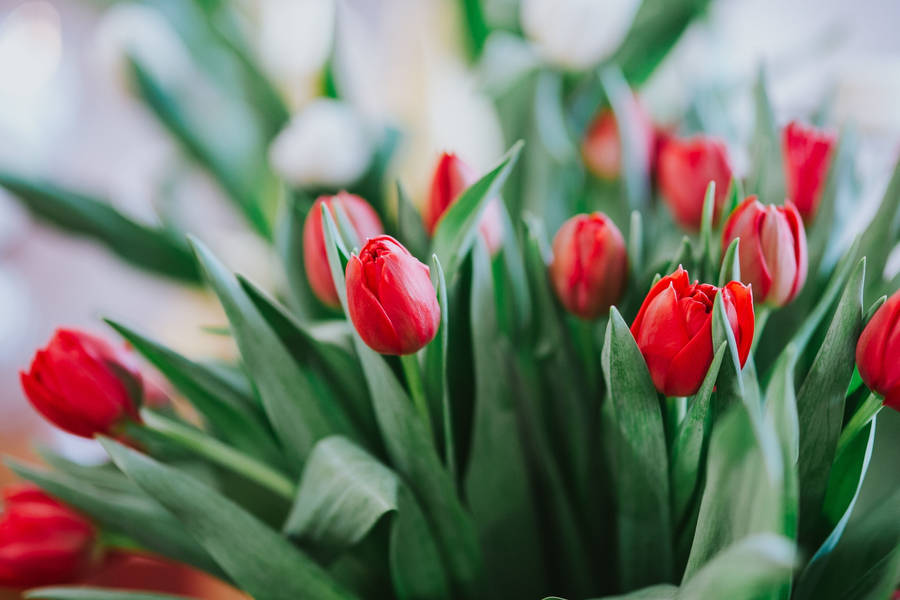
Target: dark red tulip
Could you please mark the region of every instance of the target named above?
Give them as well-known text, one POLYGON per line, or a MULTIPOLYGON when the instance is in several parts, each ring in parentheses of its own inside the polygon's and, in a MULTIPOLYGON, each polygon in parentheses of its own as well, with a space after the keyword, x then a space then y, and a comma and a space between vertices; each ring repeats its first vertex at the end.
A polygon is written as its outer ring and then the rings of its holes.
POLYGON ((710 181, 714 181, 716 186, 715 199, 714 222, 718 221, 727 195, 732 173, 725 144, 720 139, 704 136, 698 136, 686 139, 668 137, 661 141, 657 166, 658 181, 663 196, 677 223, 688 230, 700 230, 705 193, 710 181))
POLYGON ((884 397, 884 403, 894 409, 900 411, 900 291, 893 294, 874 314, 864 329, 858 341, 856 352, 856 362, 861 377, 869 389, 884 397))
POLYGON ((740 238, 739 259, 742 281, 752 285, 756 302, 779 306, 784 306, 792 300, 802 288, 806 280, 808 265, 806 235, 800 215, 791 202, 786 202, 785 206, 762 205, 755 196, 750 196, 731 214, 724 227, 722 241, 724 249, 736 238, 740 238))
POLYGON ((53 499, 37 488, 30 486, 15 486, 3 490, 3 511, 0 515, 0 587, 22 588, 71 582, 84 573, 90 564, 94 547, 95 531, 91 524, 75 512, 53 499))
POLYGON ((46 348, 36 353, 28 372, 19 373, 25 394, 33 407, 52 423, 69 433, 90 438, 97 434, 115 434, 120 425, 129 420, 139 421, 138 408, 142 394, 142 381, 133 356, 124 349, 119 350, 101 338, 78 330, 58 329, 46 348))
MULTIPOLYGON (((604 109, 598 114, 590 125, 583 141, 581 150, 583 159, 588 170, 598 178, 609 180, 617 179, 620 175, 622 167, 622 147, 616 119, 611 109, 604 109)), ((635 124, 639 129, 639 137, 634 142, 641 143, 647 170, 651 170, 655 144, 655 132, 652 120, 640 104, 635 100, 635 124)))
POLYGON ((394 238, 384 235, 369 239, 358 255, 351 256, 346 268, 346 284, 349 316, 361 338, 373 349, 383 354, 402 355, 414 353, 429 343, 436 334, 441 316, 435 290, 430 281, 428 267, 416 259, 394 238))
POLYGON ((623 236, 613 222, 603 213, 598 212, 589 215, 585 214, 575 216, 566 221, 556 234, 553 243, 553 259, 549 267, 549 275, 557 296, 566 309, 584 319, 591 319, 608 312, 610 307, 621 298, 627 279, 627 255, 623 236))
POLYGON ((722 292, 725 311, 735 337, 741 366, 745 363, 750 351, 754 329, 753 299, 750 287, 733 280, 721 289, 709 284, 691 283, 687 271, 680 267, 674 273, 662 278, 648 293, 630 329, 644 357, 656 388, 667 396, 688 396, 697 392, 713 360, 712 329, 712 310, 715 296, 722 292))
POLYGON ((783 129, 783 148, 788 194, 789 199, 794 203, 805 222, 810 222, 817 212, 824 187, 836 139, 833 133, 818 129, 793 121, 783 129))
MULTIPOLYGON (((464 191, 478 179, 476 173, 464 162, 453 153, 441 153, 433 174, 428 198, 423 208, 423 220, 428 234, 433 234, 442 216, 464 191)), ((503 243, 503 227, 501 207, 499 198, 493 198, 488 201, 479 222, 479 230, 491 254, 495 254, 503 243)))
POLYGON ((339 206, 343 209, 361 242, 383 233, 383 226, 376 212, 365 200, 356 195, 345 192, 341 192, 333 196, 320 196, 314 203, 304 222, 303 235, 303 256, 306 273, 311 288, 320 301, 329 306, 338 307, 340 302, 330 271, 324 239, 321 208, 323 204, 327 206, 333 218, 337 219, 334 207, 339 206))

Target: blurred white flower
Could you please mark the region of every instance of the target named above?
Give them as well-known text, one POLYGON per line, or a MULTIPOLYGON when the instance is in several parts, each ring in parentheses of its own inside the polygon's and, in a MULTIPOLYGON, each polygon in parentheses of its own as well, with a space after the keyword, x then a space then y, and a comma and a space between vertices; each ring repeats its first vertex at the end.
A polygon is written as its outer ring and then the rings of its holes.
POLYGON ((851 121, 869 133, 895 136, 900 135, 900 66, 900 59, 885 55, 861 54, 846 56, 838 69, 834 113, 839 121, 851 121))
POLYGON ((317 185, 337 187, 351 183, 362 175, 369 164, 372 153, 372 142, 365 123, 350 105, 336 100, 318 99, 307 105, 300 113, 296 114, 275 139, 269 149, 270 162, 277 173, 293 185, 317 185))
POLYGON ((642 0, 521 0, 521 19, 523 30, 547 60, 565 68, 580 69, 592 66, 612 53, 622 43, 642 0))
POLYGON ((191 80, 193 65, 187 48, 159 11, 143 4, 124 3, 115 5, 104 13, 96 29, 92 52, 92 58, 101 75, 119 89, 127 93, 131 91, 128 58, 132 57, 148 70, 153 77, 166 87, 177 87, 191 80))
POLYGON ((335 0, 261 0, 259 5, 258 54, 263 68, 282 90, 291 106, 296 108, 315 94, 319 75, 330 54, 334 38, 335 0))

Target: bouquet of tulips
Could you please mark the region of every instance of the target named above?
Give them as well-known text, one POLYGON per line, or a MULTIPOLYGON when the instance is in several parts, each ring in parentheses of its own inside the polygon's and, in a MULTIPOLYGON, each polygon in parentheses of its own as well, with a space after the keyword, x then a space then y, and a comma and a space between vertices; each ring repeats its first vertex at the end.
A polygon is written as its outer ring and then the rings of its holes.
MULTIPOLYGON (((285 285, 270 291, 231 271, 203 243, 180 232, 139 224, 89 195, 4 172, 0 181, 38 216, 100 241, 141 267, 213 290, 229 321, 220 332, 236 343, 239 359, 225 364, 182 355, 136 325, 108 320, 114 337, 61 328, 20 376, 27 399, 47 420, 69 433, 100 441, 110 460, 100 466, 83 466, 44 449, 42 466, 9 461, 19 476, 39 486, 6 490, 0 521, 0 584, 22 588, 76 581, 111 547, 154 552, 219 577, 259 600, 547 598, 722 599, 877 599, 890 597, 900 578, 900 490, 863 515, 854 509, 871 457, 878 413, 884 405, 900 410, 900 294, 885 265, 900 236, 900 169, 896 170, 876 214, 855 240, 846 240, 840 225, 856 195, 854 136, 796 122, 777 128, 762 76, 755 87, 757 121, 746 175, 735 173, 725 145, 718 138, 654 124, 633 93, 704 3, 644 0, 621 46, 597 69, 575 76, 537 62, 494 95, 510 142, 525 137, 483 175, 449 152, 438 157, 422 208, 385 174, 392 141, 372 153, 370 168, 345 190, 282 184, 265 163, 237 172, 225 167, 216 144, 179 111, 179 101, 134 58, 129 65, 136 91, 281 256, 285 285)), ((285 123, 272 87, 221 25, 222 7, 202 2, 201 14, 248 83, 267 122, 285 123)), ((64 586, 32 590, 28 597, 49 599, 162 600, 171 596, 64 586)), ((476 2, 463 2, 476 57, 487 52, 489 30, 476 2)))

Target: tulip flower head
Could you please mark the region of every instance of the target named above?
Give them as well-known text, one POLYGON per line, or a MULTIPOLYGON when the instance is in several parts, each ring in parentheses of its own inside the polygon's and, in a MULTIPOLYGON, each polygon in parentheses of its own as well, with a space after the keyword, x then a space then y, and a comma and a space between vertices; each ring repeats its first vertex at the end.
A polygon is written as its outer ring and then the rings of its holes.
POLYGON ((0 514, 0 587, 22 588, 71 582, 89 567, 94 547, 95 531, 89 522, 73 511, 50 497, 36 487, 28 486, 16 486, 3 489, 3 510, 0 514))
MULTIPOLYGON (((619 178, 622 167, 622 145, 616 118, 611 110, 605 108, 595 118, 589 127, 582 144, 582 157, 588 170, 599 179, 612 180, 619 178)), ((635 123, 639 128, 640 139, 634 141, 641 144, 642 154, 646 161, 646 167, 649 173, 652 166, 656 141, 656 134, 650 117, 639 103, 635 100, 635 123)))
POLYGON ((680 267, 675 272, 661 279, 648 293, 630 329, 646 362, 656 388, 667 396, 689 396, 697 392, 713 360, 712 327, 712 312, 716 295, 721 293, 728 321, 734 334, 741 366, 743 366, 749 354, 754 332, 754 318, 752 294, 749 286, 733 281, 721 288, 697 282, 691 283, 687 271, 680 267))
POLYGON ((117 349, 103 339, 81 331, 69 329, 58 329, 46 347, 35 354, 29 371, 20 373, 20 379, 25 393, 33 407, 54 425, 72 434, 90 438, 97 434, 115 435, 117 428, 128 420, 139 421, 138 408, 142 393, 142 380, 133 356, 123 349, 117 349))
POLYGON ((783 146, 785 169, 789 199, 794 203, 805 222, 809 223, 817 213, 835 144, 835 137, 832 133, 810 127, 795 121, 788 124, 783 131, 783 146))
POLYGON ((715 199, 714 222, 717 222, 721 214, 732 175, 732 171, 724 143, 716 138, 704 136, 698 136, 687 139, 671 137, 661 141, 657 164, 659 185, 664 199, 678 224, 689 230, 700 230, 706 190, 710 181, 715 181, 715 199))
POLYGON ((623 236, 613 222, 605 214, 597 212, 589 215, 585 214, 575 216, 566 221, 557 233, 553 242, 553 259, 549 268, 550 278, 557 296, 566 309, 584 319, 593 319, 608 312, 610 307, 621 298, 627 279, 627 255, 623 236))
POLYGON ((349 316, 360 336, 367 345, 382 354, 403 355, 414 353, 429 343, 437 333, 440 317, 440 309, 435 290, 430 280, 428 267, 416 259, 394 238, 383 235, 368 240, 358 255, 351 256, 346 268, 346 285, 349 316))
POLYGON ((330 270, 324 238, 321 206, 326 205, 332 215, 336 220, 335 206, 340 206, 347 216, 361 242, 383 233, 383 226, 375 210, 361 197, 345 192, 341 192, 333 196, 320 196, 314 203, 306 217, 303 229, 303 256, 306 273, 311 289, 320 301, 329 306, 337 308, 340 303, 330 270))
MULTIPOLYGON (((477 175, 469 166, 453 153, 443 153, 439 159, 433 174, 428 198, 423 208, 423 219, 427 232, 432 235, 445 212, 459 197, 465 190, 477 180, 477 175)), ((491 254, 496 254, 503 242, 503 226, 500 198, 493 198, 488 201, 479 222, 479 230, 491 254)))
POLYGON ((883 397, 886 405, 900 412, 900 291, 893 294, 876 312, 869 321, 859 338, 856 350, 856 362, 861 378, 870 389, 883 397))
POLYGON ((751 195, 731 214, 723 230, 723 248, 727 247, 735 238, 740 238, 739 259, 742 281, 752 284, 755 302, 778 306, 784 306, 792 300, 802 288, 806 280, 808 264, 806 235, 800 215, 792 202, 786 202, 785 206, 764 205, 751 195))

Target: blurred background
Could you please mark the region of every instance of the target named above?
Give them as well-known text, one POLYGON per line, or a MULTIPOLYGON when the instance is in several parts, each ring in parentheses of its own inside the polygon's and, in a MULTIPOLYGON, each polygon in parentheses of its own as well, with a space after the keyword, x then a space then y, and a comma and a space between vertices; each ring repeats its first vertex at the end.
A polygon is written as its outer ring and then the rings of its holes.
MULTIPOLYGON (((439 0, 236 0, 248 46, 294 117, 267 147, 246 130, 246 105, 223 99, 216 86, 227 74, 192 36, 188 1, 132 3, 79 0, 0 0, 0 169, 45 178, 105 199, 135 221, 157 224, 172 221, 202 238, 234 269, 271 288, 280 276, 271 250, 221 198, 222 191, 207 175, 193 167, 137 94, 127 75, 128 57, 137 57, 157 79, 181 91, 224 147, 254 155, 291 183, 325 184, 354 179, 366 167, 375 137, 358 139, 358 130, 393 128, 403 133, 389 170, 406 184, 414 200, 423 199, 433 161, 441 150, 454 150, 479 170, 488 166, 505 150, 499 116, 487 95, 495 80, 469 64, 458 2, 439 0), (344 106, 338 107, 321 98, 328 71, 339 75, 344 106)), ((900 145, 900 3, 895 0, 718 0, 691 26, 641 91, 642 100, 657 122, 673 122, 708 102, 728 119, 705 121, 703 127, 732 144, 738 173, 747 160, 739 152, 751 132, 752 86, 760 65, 765 66, 777 121, 820 113, 834 129, 852 125, 859 135, 859 205, 844 225, 849 235, 868 219, 872 199, 881 196, 900 145)), ((225 338, 207 330, 223 323, 216 303, 204 290, 130 268, 99 245, 38 223, 0 190, 0 452, 27 457, 35 439, 84 462, 101 456, 91 444, 44 425, 27 403, 18 384, 18 372, 59 325, 102 331, 104 315, 135 325, 189 355, 227 357, 232 351, 225 338)), ((606 37, 615 37, 616 19, 587 0, 525 0, 534 7, 517 14, 515 0, 489 0, 484 6, 496 19, 519 19, 528 44, 495 56, 512 71, 520 61, 547 60, 575 70, 593 62, 606 37), (573 4, 583 18, 568 19, 562 5, 573 4)), ((891 451, 900 441, 900 414, 884 411, 867 485, 895 486, 900 480, 891 451)), ((0 484, 11 476, 0 466, 0 484)))

